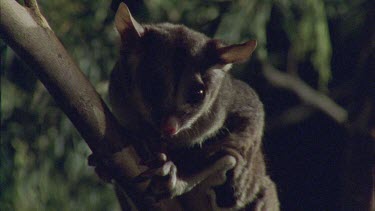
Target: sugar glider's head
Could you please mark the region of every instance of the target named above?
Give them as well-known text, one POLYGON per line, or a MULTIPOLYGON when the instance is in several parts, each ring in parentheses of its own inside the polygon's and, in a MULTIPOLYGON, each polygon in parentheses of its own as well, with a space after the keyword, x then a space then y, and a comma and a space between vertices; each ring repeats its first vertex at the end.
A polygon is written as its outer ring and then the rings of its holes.
POLYGON ((121 3, 115 17, 116 27, 121 37, 121 59, 125 64, 120 64, 120 68, 128 68, 130 80, 134 102, 140 114, 166 138, 174 138, 184 131, 188 131, 201 116, 207 113, 218 95, 222 82, 232 63, 241 62, 248 59, 256 46, 256 40, 251 40, 242 44, 226 46, 221 42, 207 37, 184 26, 166 23, 149 25, 141 25, 133 18, 125 4, 121 3))

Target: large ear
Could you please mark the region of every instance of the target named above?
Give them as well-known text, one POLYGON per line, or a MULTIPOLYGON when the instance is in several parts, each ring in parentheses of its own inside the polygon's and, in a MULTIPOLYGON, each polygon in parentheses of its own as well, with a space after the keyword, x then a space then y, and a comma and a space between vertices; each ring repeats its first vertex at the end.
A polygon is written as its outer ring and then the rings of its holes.
POLYGON ((130 42, 132 41, 128 39, 132 39, 141 37, 144 33, 144 29, 132 16, 126 4, 122 2, 121 2, 116 13, 115 18, 115 23, 117 30, 121 36, 121 40, 126 43, 130 42))
POLYGON ((255 49, 257 45, 257 41, 255 40, 250 40, 244 43, 227 46, 226 46, 218 48, 219 58, 221 63, 227 64, 232 63, 239 63, 244 62, 249 59, 251 55, 255 49))

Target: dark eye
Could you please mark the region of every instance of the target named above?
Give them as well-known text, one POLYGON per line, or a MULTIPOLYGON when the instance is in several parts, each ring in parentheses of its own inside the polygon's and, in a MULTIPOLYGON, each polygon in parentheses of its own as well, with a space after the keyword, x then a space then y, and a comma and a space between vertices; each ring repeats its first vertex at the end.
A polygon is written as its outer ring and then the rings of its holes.
POLYGON ((190 104, 197 104, 203 101, 205 97, 205 88, 203 84, 199 84, 192 87, 188 94, 187 102, 190 104))

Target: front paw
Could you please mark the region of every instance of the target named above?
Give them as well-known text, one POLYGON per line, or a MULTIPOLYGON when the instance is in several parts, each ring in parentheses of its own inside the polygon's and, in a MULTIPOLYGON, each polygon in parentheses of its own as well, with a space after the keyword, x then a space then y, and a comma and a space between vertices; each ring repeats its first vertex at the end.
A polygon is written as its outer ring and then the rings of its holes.
POLYGON ((171 161, 167 161, 166 154, 160 153, 157 158, 151 161, 147 161, 145 165, 147 165, 151 168, 137 176, 134 181, 137 182, 141 182, 148 179, 150 180, 149 184, 145 192, 145 199, 152 203, 158 202, 163 199, 173 198, 182 194, 186 192, 186 186, 184 181, 178 178, 177 173, 177 168, 175 164, 171 161))

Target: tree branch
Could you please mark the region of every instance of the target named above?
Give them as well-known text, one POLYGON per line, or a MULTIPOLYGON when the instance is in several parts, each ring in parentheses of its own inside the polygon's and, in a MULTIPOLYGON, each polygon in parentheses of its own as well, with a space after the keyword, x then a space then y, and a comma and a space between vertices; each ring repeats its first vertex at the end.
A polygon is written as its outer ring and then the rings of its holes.
MULTIPOLYGON (((106 167, 114 171, 109 173, 120 186, 129 190, 130 179, 140 174, 141 172, 138 165, 140 159, 133 148, 127 144, 133 139, 129 135, 125 133, 101 98, 59 41, 40 12, 35 0, 27 0, 26 5, 31 8, 23 7, 13 0, 0 0, 0 36, 28 65, 33 70, 55 100, 77 129, 97 158, 105 160, 106 167)), ((129 195, 140 208, 144 207, 134 194, 129 195)), ((144 187, 140 185, 135 187, 135 192, 140 192, 144 187)))
POLYGON ((288 74, 282 72, 278 70, 271 65, 266 63, 267 64, 263 64, 263 71, 265 76, 270 83, 275 86, 282 88, 287 89, 295 93, 303 102, 316 108, 322 111, 332 118, 337 122, 341 124, 347 122, 348 118, 348 114, 347 111, 337 104, 331 99, 327 96, 322 93, 317 92, 317 91, 310 87, 304 82, 298 78, 292 76, 288 74))
POLYGON ((125 142, 121 141, 123 134, 120 133, 120 128, 115 119, 111 114, 109 110, 86 78, 50 29, 40 27, 28 10, 12 0, 1 1, 1 12, 0 33, 1 37, 29 66, 36 74, 59 105, 68 116, 81 134, 85 139, 92 150, 101 154, 111 153, 120 151, 125 146, 125 142))

